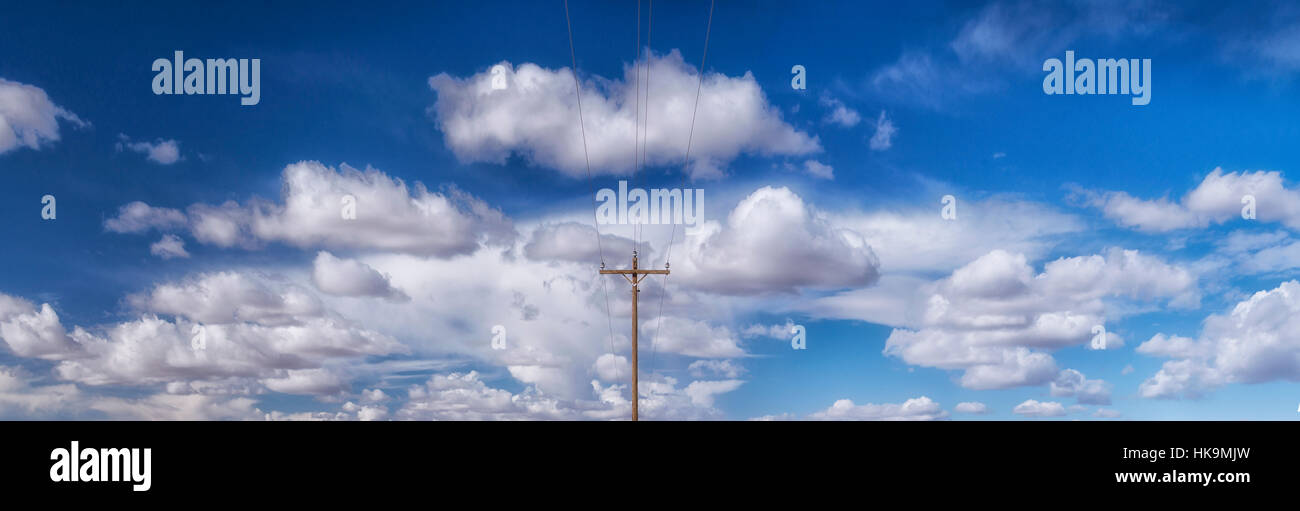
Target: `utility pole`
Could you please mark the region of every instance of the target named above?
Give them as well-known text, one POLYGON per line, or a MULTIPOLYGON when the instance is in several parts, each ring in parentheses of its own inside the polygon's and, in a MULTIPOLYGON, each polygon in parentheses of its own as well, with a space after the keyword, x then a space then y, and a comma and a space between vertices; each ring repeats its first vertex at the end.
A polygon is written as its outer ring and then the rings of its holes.
POLYGON ((639 284, 648 274, 662 274, 666 275, 670 273, 669 269, 659 270, 638 269, 638 252, 634 250, 632 268, 628 270, 605 270, 603 261, 601 267, 600 274, 619 274, 624 276, 632 286, 632 394, 633 398, 632 415, 632 421, 638 421, 639 392, 638 385, 639 381, 638 366, 638 334, 639 330, 638 315, 638 304, 639 284))

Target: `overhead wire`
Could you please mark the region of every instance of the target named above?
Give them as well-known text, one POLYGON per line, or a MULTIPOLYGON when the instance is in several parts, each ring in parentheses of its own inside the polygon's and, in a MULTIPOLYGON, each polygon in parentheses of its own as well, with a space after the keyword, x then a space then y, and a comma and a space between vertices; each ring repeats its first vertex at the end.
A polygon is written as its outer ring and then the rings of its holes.
MULTIPOLYGON (((568 4, 568 0, 564 0, 565 16, 568 35, 577 104, 584 156, 593 209, 593 223, 595 230, 598 249, 602 270, 605 266, 600 230, 600 225, 595 198, 594 180, 592 176, 585 132, 585 122, 583 118, 580 82, 576 60, 576 53, 568 4)), ((609 336, 610 354, 615 353, 612 323, 612 316, 606 279, 600 279, 605 298, 609 336)), ((616 380, 619 379, 618 364, 614 363, 616 380)))
MULTIPOLYGON (((632 182, 636 186, 640 167, 648 162, 649 75, 650 71, 649 60, 652 55, 650 45, 653 26, 653 0, 649 5, 646 54, 642 65, 646 72, 645 128, 642 132, 640 72, 636 70, 637 62, 633 61, 636 92, 636 123, 634 127, 634 164, 632 182)), ((565 15, 575 86, 575 93, 587 176, 592 199, 594 223, 601 268, 606 268, 600 231, 598 211, 595 200, 594 178, 591 171, 589 151, 585 134, 585 122, 582 109, 581 90, 568 0, 564 0, 565 15)), ((682 171, 681 188, 685 197, 686 177, 689 171, 691 147, 706 65, 712 21, 716 0, 711 0, 701 63, 682 171)), ((667 294, 668 275, 665 274, 660 296, 660 305, 656 320, 656 328, 651 344, 652 353, 651 370, 652 375, 657 351, 657 339, 662 325, 664 300, 667 294)), ((614 354, 612 316, 607 285, 602 278, 602 287, 605 297, 610 347, 610 353, 614 354)), ((665 269, 670 266, 672 246, 675 241, 676 224, 674 220, 669 242, 665 251, 665 269)), ((633 227, 635 247, 640 248, 642 228, 639 216, 633 227)), ((640 31, 640 0, 637 2, 637 56, 641 54, 640 31)), ((618 378, 618 364, 615 363, 615 371, 618 378)))
MULTIPOLYGON (((685 189, 686 185, 686 177, 689 169, 690 161, 689 157, 693 138, 693 133, 698 110, 700 94, 707 62, 708 48, 715 2, 717 0, 711 0, 703 51, 692 115, 683 165, 680 190, 684 199, 689 192, 685 189)), ((665 274, 660 292, 660 307, 657 315, 655 332, 651 344, 652 352, 650 368, 652 374, 655 366, 657 341, 662 324, 664 300, 667 294, 669 274, 665 274)), ((676 223, 675 220, 672 224, 672 233, 665 254, 665 268, 669 267, 672 248, 675 239, 676 223)), ((685 207, 683 203, 683 215, 685 207)))

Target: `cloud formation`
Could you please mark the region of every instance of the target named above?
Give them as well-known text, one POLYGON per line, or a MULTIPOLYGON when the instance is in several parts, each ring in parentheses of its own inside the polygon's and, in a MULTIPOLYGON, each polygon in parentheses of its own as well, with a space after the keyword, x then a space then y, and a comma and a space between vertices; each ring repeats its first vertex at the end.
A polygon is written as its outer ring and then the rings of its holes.
POLYGON ((812 414, 808 418, 823 420, 874 420, 907 421, 935 420, 948 418, 948 412, 944 411, 939 405, 928 397, 924 396, 917 398, 909 399, 901 404, 870 404, 856 405, 852 400, 842 399, 838 400, 826 410, 812 414))
POLYGON ((1104 215, 1122 226, 1146 232, 1164 232, 1182 229, 1197 228, 1243 219, 1243 213, 1250 205, 1259 221, 1280 223, 1292 230, 1300 230, 1300 189, 1287 187, 1280 172, 1273 171, 1237 172, 1226 172, 1216 167, 1200 184, 1177 202, 1165 198, 1147 200, 1134 197, 1123 191, 1098 193, 1082 190, 1075 190, 1085 198, 1086 203, 1101 210, 1104 215), (1253 204, 1246 200, 1248 196, 1254 199, 1253 204))
POLYGON ((1088 380, 1083 373, 1073 369, 1067 369, 1060 372, 1057 377, 1050 385, 1050 392, 1053 397, 1077 397, 1079 404, 1104 405, 1111 405, 1111 385, 1101 380, 1088 380))
POLYGON ((21 298, 0 294, 0 337, 8 346, 11 352, 22 357, 32 357, 57 360, 67 358, 78 346, 61 323, 57 314, 47 302, 38 308, 33 303, 21 298))
POLYGON ((871 150, 878 151, 883 151, 891 148, 894 135, 897 133, 897 129, 891 119, 886 116, 886 112, 882 110, 875 124, 875 130, 869 141, 869 146, 871 150))
POLYGON ((482 201, 454 187, 447 187, 443 192, 429 192, 420 182, 412 187, 375 169, 358 170, 345 164, 337 170, 312 160, 287 165, 282 174, 281 201, 277 203, 255 198, 244 204, 229 201, 220 205, 194 204, 184 213, 174 209, 153 207, 138 201, 123 206, 117 216, 106 221, 105 228, 110 231, 137 233, 153 228, 172 229, 185 225, 193 237, 201 243, 225 247, 255 248, 267 242, 279 242, 302 248, 324 248, 407 253, 426 256, 449 257, 473 252, 483 245, 509 244, 517 234, 508 218, 482 201))
POLYGON ((319 251, 313 265, 312 279, 317 289, 324 293, 337 296, 376 297, 399 301, 409 300, 408 296, 392 286, 388 276, 357 260, 338 258, 326 251, 319 251))
MULTIPOLYGON (((596 239, 597 230, 589 224, 583 224, 575 222, 544 223, 532 232, 528 242, 523 246, 524 254, 531 259, 541 261, 557 260, 593 264, 601 262, 601 254, 616 254, 620 258, 631 254, 637 247, 633 240, 612 234, 602 233, 598 243, 596 239)), ((653 253, 648 242, 643 242, 639 250, 642 257, 648 258, 653 253)))
MULTIPOLYGON (((551 70, 529 63, 516 66, 504 61, 496 67, 506 87, 494 89, 492 69, 462 79, 442 73, 428 79, 437 99, 431 109, 445 142, 462 162, 504 163, 509 156, 518 155, 539 166, 554 169, 570 177, 585 177, 586 167, 572 70, 551 70)), ((742 153, 769 156, 801 156, 821 151, 820 141, 785 122, 749 72, 737 78, 715 73, 706 74, 695 109, 699 73, 675 50, 666 55, 649 57, 648 105, 641 114, 647 166, 681 165, 685 157, 688 135, 692 134, 691 119, 695 117, 688 174, 697 179, 722 177, 728 163, 742 153)), ((625 65, 622 80, 595 77, 582 83, 582 115, 586 124, 586 144, 593 174, 627 175, 634 169, 630 146, 637 123, 636 67, 647 63, 641 62, 625 65)))
POLYGON ((1030 399, 1015 406, 1013 410, 1014 414, 1030 417, 1058 417, 1063 416, 1067 413, 1064 407, 1060 402, 1040 402, 1036 400, 1030 399))
POLYGON ((150 253, 163 259, 184 258, 189 258, 190 254, 185 250, 184 243, 178 236, 171 234, 165 234, 161 239, 150 246, 150 253))
POLYGON ((739 345, 738 339, 730 329, 724 326, 713 327, 704 321, 672 316, 667 316, 657 319, 646 320, 642 323, 641 338, 647 340, 654 339, 655 350, 666 353, 677 353, 693 357, 706 358, 726 358, 742 356, 746 353, 739 345))
POLYGON ((815 160, 807 160, 804 164, 804 169, 807 174, 817 178, 830 180, 834 178, 833 168, 829 165, 823 164, 815 160))
POLYGON ((863 212, 847 211, 830 214, 833 221, 862 235, 880 258, 881 267, 896 272, 948 272, 994 250, 1023 253, 1032 258, 1042 256, 1066 235, 1083 231, 1086 225, 1078 218, 1039 203, 998 197, 982 200, 957 200, 957 220, 945 220, 940 215, 942 193, 935 193, 927 207, 900 209, 881 209, 863 212))
POLYGON ((802 288, 833 288, 862 287, 874 283, 879 277, 879 262, 864 238, 854 231, 835 225, 822 214, 804 203, 803 199, 787 188, 764 186, 738 203, 728 216, 725 224, 710 220, 685 236, 686 257, 672 261, 674 273, 683 275, 683 280, 695 288, 721 294, 748 295, 775 292, 793 293, 802 288))
POLYGON ((860 114, 855 110, 846 106, 843 101, 825 94, 819 99, 819 103, 824 107, 830 110, 824 119, 824 122, 835 124, 845 128, 850 128, 856 126, 861 120, 860 114))
POLYGON ((155 229, 166 231, 176 229, 184 226, 187 221, 185 214, 178 210, 169 208, 157 208, 140 201, 134 201, 120 207, 116 217, 105 220, 105 229, 111 232, 140 234, 155 229))
POLYGON ((987 405, 981 402, 961 402, 956 405, 954 409, 957 413, 978 414, 985 414, 989 412, 987 405))
MULTIPOLYGON (((919 328, 895 328, 889 336, 883 353, 913 365, 963 371, 961 386, 974 389, 995 389, 1046 384, 1060 376, 1054 359, 1046 352, 1090 342, 1093 327, 1114 318, 1124 310, 1106 306, 1106 301, 1165 302, 1173 306, 1192 307, 1198 305, 1200 296, 1193 273, 1133 250, 1110 249, 1107 254, 1064 258, 1045 264, 1043 273, 1035 274, 1024 255, 995 250, 954 271, 949 277, 923 288, 919 328)), ((1111 334, 1106 347, 1112 349, 1122 344, 1121 339, 1111 334)))
POLYGON ((179 143, 172 139, 165 139, 159 138, 153 142, 141 141, 132 141, 126 134, 120 134, 117 146, 117 151, 129 150, 146 155, 147 159, 161 165, 171 165, 181 160, 179 143))
POLYGON ((91 328, 73 327, 70 334, 48 303, 37 309, 27 301, 0 294, 0 338, 16 355, 57 360, 53 373, 61 380, 91 385, 164 385, 175 394, 256 394, 259 384, 271 390, 290 393, 335 394, 347 389, 343 375, 335 370, 337 363, 372 355, 404 353, 410 351, 390 337, 352 324, 323 306, 317 298, 298 286, 234 271, 199 275, 182 282, 158 285, 149 291, 128 297, 126 302, 140 313, 137 319, 91 328))
POLYGON ((1215 389, 1231 383, 1260 383, 1274 381, 1300 381, 1300 282, 1291 279, 1270 290, 1257 292, 1222 314, 1212 314, 1204 320, 1200 335, 1195 339, 1157 334, 1137 348, 1138 353, 1172 359, 1164 363, 1159 371, 1140 385, 1139 395, 1149 398, 1201 397, 1215 389))
POLYGON ((89 126, 76 115, 53 103, 45 91, 37 87, 0 78, 0 154, 24 147, 36 150, 60 139, 59 122, 64 120, 77 127, 89 126))

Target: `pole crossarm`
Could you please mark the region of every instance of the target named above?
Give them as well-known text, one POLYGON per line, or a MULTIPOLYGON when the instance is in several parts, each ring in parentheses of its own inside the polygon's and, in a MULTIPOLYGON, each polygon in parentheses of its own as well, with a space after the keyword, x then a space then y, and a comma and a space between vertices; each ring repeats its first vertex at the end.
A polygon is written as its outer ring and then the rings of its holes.
POLYGON ((634 284, 638 284, 645 279, 648 274, 661 274, 665 275, 669 274, 670 270, 656 270, 634 269, 629 270, 600 270, 600 274, 617 274, 624 275, 629 282, 634 284), (631 277, 627 277, 627 275, 631 275, 631 277))

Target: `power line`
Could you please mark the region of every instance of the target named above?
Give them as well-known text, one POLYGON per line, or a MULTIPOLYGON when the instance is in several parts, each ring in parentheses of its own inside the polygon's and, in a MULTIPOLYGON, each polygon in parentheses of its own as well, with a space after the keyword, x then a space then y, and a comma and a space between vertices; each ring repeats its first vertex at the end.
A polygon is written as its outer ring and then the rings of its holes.
MULTIPOLYGON (((684 198, 688 192, 685 188, 687 168, 690 164, 689 157, 695 122, 698 109, 699 98, 702 87, 707 59, 708 44, 711 32, 711 24, 714 10, 715 0, 711 0, 705 40, 697 87, 697 92, 694 104, 683 168, 680 188, 684 198)), ((656 328, 651 345, 652 349, 651 370, 653 372, 657 355, 656 344, 662 321, 662 313, 664 300, 667 294, 668 274, 664 274, 663 287, 660 291, 661 297, 659 312, 656 322, 656 328)), ((675 238, 676 224, 675 221, 672 225, 672 232, 665 256, 665 269, 669 268, 672 248, 675 238)))
MULTIPOLYGON (((592 195, 593 213, 599 253, 601 259, 600 274, 621 274, 632 286, 632 417, 635 422, 639 417, 638 339, 639 335, 638 310, 639 284, 651 274, 665 274, 655 335, 652 339, 652 370, 654 366, 655 344, 662 321, 662 309, 666 294, 668 269, 676 228, 674 223, 665 258, 665 270, 639 269, 637 250, 634 249, 631 270, 606 270, 600 235, 598 210, 595 203, 594 182, 591 170, 581 103, 581 91, 568 4, 565 0, 565 16, 569 39, 581 133, 589 185, 592 195)), ((634 166, 632 180, 635 186, 640 165, 647 159, 649 96, 648 98, 650 45, 653 23, 653 0, 651 0, 648 18, 647 51, 644 64, 646 71, 646 117, 645 144, 640 144, 641 124, 640 80, 638 71, 633 73, 636 84, 636 123, 634 127, 634 166)), ((700 95, 707 59, 707 51, 715 2, 711 0, 703 54, 694 108, 692 114, 682 178, 682 188, 685 188, 687 168, 700 95)), ((605 290, 607 318, 609 322, 611 353, 613 352, 612 313, 610 307, 607 287, 601 285, 605 290)), ((637 13, 637 54, 640 55, 640 6, 638 0, 637 13)), ((640 240, 639 221, 633 225, 635 247, 639 248, 640 240)), ((633 60, 634 70, 637 63, 633 60)))
MULTIPOLYGON (((593 223, 596 233, 596 237, 602 270, 605 266, 605 262, 595 199, 594 182, 591 172, 587 143, 585 136, 585 123, 582 112, 580 84, 577 64, 568 5, 568 0, 564 1, 566 23, 571 53, 572 73, 574 77, 577 102, 585 161, 593 209, 593 223)), ((609 296, 605 279, 601 279, 606 304, 607 320, 609 334, 610 354, 615 353, 612 326, 612 315, 610 307, 609 296)), ((615 364, 616 379, 619 379, 618 364, 615 364)))
MULTIPOLYGON (((646 165, 646 155, 648 151, 648 132, 650 71, 649 62, 651 55, 653 27, 653 0, 650 0, 649 5, 647 38, 646 53, 643 66, 646 74, 645 111, 644 129, 642 131, 642 137, 640 161, 640 167, 644 168, 646 165)), ((639 222, 633 227, 636 231, 636 242, 639 247, 641 241, 641 236, 644 231, 644 224, 639 222)), ((634 168, 633 182, 637 183, 636 175, 638 171, 634 168)), ((641 172, 643 181, 645 180, 644 172, 641 172)))
MULTIPOLYGON (((640 118, 641 108, 640 103, 641 99, 640 86, 640 67, 637 62, 639 56, 641 51, 640 38, 640 0, 637 0, 637 44, 634 53, 633 65, 635 86, 635 100, 634 113, 635 117, 634 130, 634 166, 632 177, 634 185, 640 162, 639 146, 640 144, 640 130, 641 122, 640 118)), ((634 246, 639 246, 639 237, 636 224, 633 224, 634 246)))

